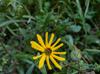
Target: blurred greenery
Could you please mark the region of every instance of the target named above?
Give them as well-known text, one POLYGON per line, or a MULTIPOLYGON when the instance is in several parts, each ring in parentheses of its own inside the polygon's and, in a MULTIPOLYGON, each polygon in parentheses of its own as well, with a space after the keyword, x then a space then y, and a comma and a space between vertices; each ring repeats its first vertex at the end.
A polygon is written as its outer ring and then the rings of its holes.
POLYGON ((0 0, 0 58, 0 74, 100 74, 100 0, 0 0), (44 36, 44 33, 48 31, 50 33, 54 32, 55 33, 57 38, 60 37, 62 38, 62 42, 64 43, 64 47, 60 50, 62 51, 66 51, 67 53, 65 57, 66 61, 61 63, 61 64, 63 68, 62 70, 59 70, 55 68, 51 71, 49 70, 45 67, 41 70, 39 70, 37 66, 37 62, 32 59, 32 57, 35 53, 32 49, 30 45, 30 41, 32 40, 36 40, 36 34, 38 33, 44 36))

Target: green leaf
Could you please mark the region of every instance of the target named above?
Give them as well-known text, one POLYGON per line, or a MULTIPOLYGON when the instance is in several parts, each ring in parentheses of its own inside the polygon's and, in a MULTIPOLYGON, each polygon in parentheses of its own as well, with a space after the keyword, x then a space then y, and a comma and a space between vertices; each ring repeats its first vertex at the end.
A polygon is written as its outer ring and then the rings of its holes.
POLYGON ((0 27, 6 26, 13 23, 20 22, 26 22, 26 20, 10 20, 0 23, 0 27))
POLYGON ((100 45, 100 40, 97 36, 93 35, 86 35, 85 37, 85 41, 89 44, 95 43, 96 44, 100 45))
POLYGON ((70 28, 71 31, 75 32, 79 32, 81 30, 81 26, 77 25, 71 25, 70 28))
POLYGON ((74 44, 73 39, 74 38, 70 35, 66 35, 65 38, 67 42, 69 45, 73 45, 74 44))
POLYGON ((86 23, 84 23, 83 26, 84 31, 87 33, 89 33, 91 29, 91 28, 90 24, 86 23))
POLYGON ((99 55, 100 54, 100 50, 94 49, 86 49, 84 50, 90 54, 94 54, 99 55))
POLYGON ((46 67, 44 65, 43 68, 41 70, 42 74, 47 74, 46 67))
POLYGON ((81 59, 81 53, 79 49, 74 49, 76 50, 72 50, 71 55, 71 59, 75 61, 77 61, 81 59))
POLYGON ((35 64, 34 66, 34 63, 32 64, 31 65, 28 69, 26 73, 27 74, 32 74, 32 72, 34 68, 35 64))
POLYGON ((24 68, 20 66, 18 66, 17 69, 18 73, 21 74, 26 74, 24 72, 24 68))

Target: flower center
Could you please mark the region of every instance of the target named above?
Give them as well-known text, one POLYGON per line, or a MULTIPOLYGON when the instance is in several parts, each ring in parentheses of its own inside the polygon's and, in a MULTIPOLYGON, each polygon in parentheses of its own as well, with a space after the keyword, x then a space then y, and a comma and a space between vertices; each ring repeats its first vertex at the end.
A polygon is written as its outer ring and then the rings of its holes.
POLYGON ((52 51, 50 48, 47 48, 45 51, 45 53, 46 55, 50 55, 52 51))

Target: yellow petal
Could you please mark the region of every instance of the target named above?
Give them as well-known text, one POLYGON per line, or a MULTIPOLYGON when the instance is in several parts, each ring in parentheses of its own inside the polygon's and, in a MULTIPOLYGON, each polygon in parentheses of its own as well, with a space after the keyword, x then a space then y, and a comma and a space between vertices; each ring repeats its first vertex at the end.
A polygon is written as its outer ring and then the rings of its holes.
POLYGON ((50 59, 55 66, 59 69, 61 70, 62 68, 56 61, 50 54, 50 59))
POLYGON ((50 46, 51 45, 54 38, 54 33, 52 33, 50 38, 49 45, 50 46))
POLYGON ((37 34, 37 38, 39 43, 40 43, 43 48, 45 48, 45 45, 42 38, 39 34, 37 34))
POLYGON ((33 56, 34 61, 35 60, 41 57, 43 55, 39 55, 37 56, 33 56))
POLYGON ((47 47, 48 43, 48 32, 46 32, 45 37, 45 44, 47 47))
POLYGON ((54 47, 60 42, 61 38, 57 39, 57 41, 52 45, 52 49, 54 47))
POLYGON ((49 56, 46 57, 46 62, 49 69, 51 70, 52 68, 50 64, 49 56))
POLYGON ((50 48, 54 51, 58 49, 63 46, 63 43, 61 43, 61 44, 53 48, 50 48))
POLYGON ((65 61, 65 58, 60 57, 53 54, 52 53, 52 57, 53 57, 58 60, 63 61, 65 61))
POLYGON ((46 58, 46 55, 43 53, 41 58, 39 62, 39 65, 38 66, 40 70, 43 66, 46 58))
POLYGON ((66 54, 66 52, 53 52, 53 54, 66 54))
POLYGON ((39 45, 39 44, 34 41, 29 42, 31 43, 31 47, 39 51, 44 52, 44 48, 39 45))

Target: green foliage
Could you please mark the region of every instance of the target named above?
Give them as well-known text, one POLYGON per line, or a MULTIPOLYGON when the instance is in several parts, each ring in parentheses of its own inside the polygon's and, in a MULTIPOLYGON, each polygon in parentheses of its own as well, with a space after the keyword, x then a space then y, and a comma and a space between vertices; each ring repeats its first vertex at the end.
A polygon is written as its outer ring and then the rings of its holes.
POLYGON ((70 74, 85 74, 89 72, 95 72, 95 74, 100 74, 100 26, 100 22, 99 24, 100 18, 100 0, 0 0, 0 58, 0 74, 42 74, 70 74), (64 46, 61 51, 63 50, 67 52, 66 57, 65 55, 66 61, 62 63, 61 64, 63 68, 61 71, 58 70, 54 68, 53 70, 49 71, 46 67, 46 66, 41 70, 39 70, 37 66, 37 62, 32 59, 32 55, 33 56, 35 51, 31 48, 30 43, 31 40, 36 40, 36 34, 38 33, 42 35, 42 37, 47 30, 50 33, 54 32, 55 33, 57 38, 60 37, 62 38, 62 42, 64 43, 64 46))

